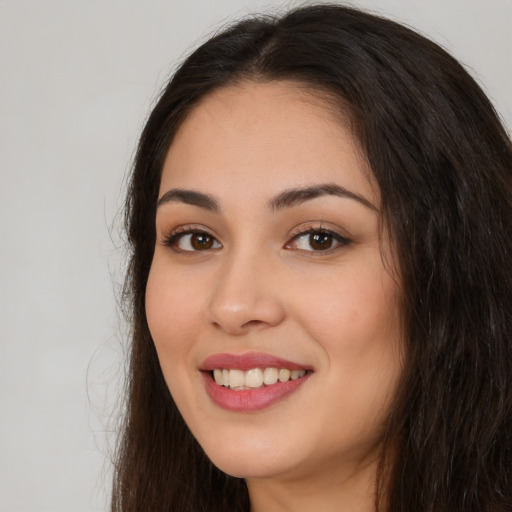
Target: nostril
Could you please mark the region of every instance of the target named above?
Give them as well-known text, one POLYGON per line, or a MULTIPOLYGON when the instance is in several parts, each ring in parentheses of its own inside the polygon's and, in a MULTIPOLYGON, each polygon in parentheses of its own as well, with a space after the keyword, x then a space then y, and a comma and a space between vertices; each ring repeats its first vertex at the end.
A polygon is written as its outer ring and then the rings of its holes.
POLYGON ((234 335, 242 335, 253 329, 258 330, 268 327, 275 326, 281 322, 285 316, 284 309, 280 301, 269 293, 259 298, 249 296, 244 299, 239 297, 238 303, 232 296, 231 300, 221 294, 216 295, 213 299, 208 308, 208 320, 215 330, 219 330, 234 335))
POLYGON ((264 324, 265 323, 259 320, 252 320, 247 322, 241 327, 254 327, 259 326, 264 324))

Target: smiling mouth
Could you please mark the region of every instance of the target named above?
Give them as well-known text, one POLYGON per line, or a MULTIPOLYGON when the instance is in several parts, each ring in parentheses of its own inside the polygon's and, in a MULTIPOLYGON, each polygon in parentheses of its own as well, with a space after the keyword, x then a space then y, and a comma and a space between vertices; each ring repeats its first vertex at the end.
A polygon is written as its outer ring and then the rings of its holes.
POLYGON ((267 368, 253 368, 246 371, 239 369, 227 369, 217 368, 210 372, 216 384, 235 391, 239 391, 252 390, 270 386, 280 383, 284 383, 302 378, 312 371, 304 369, 299 370, 295 369, 291 370, 287 368, 265 367, 267 368))
POLYGON ((201 364, 200 370, 204 379, 205 389, 212 402, 221 408, 232 412, 247 413, 262 411, 296 393, 310 378, 314 372, 314 368, 306 364, 287 360, 270 354, 255 352, 248 352, 239 354, 221 353, 210 356, 201 364))

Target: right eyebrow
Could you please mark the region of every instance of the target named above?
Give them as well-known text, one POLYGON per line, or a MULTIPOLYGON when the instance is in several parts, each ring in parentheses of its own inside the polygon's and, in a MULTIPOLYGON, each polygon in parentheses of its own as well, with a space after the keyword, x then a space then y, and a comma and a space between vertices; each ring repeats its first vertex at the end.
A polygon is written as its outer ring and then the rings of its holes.
POLYGON ((157 206, 158 207, 171 202, 180 202, 209 210, 209 211, 218 212, 220 208, 218 203, 212 196, 192 190, 182 189, 177 188, 175 189, 171 189, 162 195, 158 201, 157 206))

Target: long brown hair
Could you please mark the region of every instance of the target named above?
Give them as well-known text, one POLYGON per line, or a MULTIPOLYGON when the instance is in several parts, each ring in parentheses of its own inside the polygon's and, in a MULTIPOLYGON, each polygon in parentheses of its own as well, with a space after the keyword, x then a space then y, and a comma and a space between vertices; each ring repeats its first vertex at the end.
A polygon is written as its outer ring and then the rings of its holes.
POLYGON ((459 63, 440 47, 399 24, 351 8, 321 4, 292 11, 280 18, 256 17, 242 21, 204 43, 183 64, 170 81, 149 118, 141 136, 126 202, 126 225, 132 253, 124 294, 133 330, 125 422, 117 458, 112 503, 114 512, 165 511, 249 511, 249 501, 244 481, 224 474, 212 465, 186 427, 166 387, 145 318, 145 289, 155 244, 155 212, 163 159, 181 122, 202 97, 217 88, 243 80, 296 80, 314 91, 328 91, 344 109, 365 152, 381 193, 382 222, 391 232, 403 289, 403 312, 407 358, 401 384, 388 420, 381 463, 378 509, 396 512, 490 512, 512 510, 511 483, 512 437, 512 150, 510 140, 485 94, 459 63))

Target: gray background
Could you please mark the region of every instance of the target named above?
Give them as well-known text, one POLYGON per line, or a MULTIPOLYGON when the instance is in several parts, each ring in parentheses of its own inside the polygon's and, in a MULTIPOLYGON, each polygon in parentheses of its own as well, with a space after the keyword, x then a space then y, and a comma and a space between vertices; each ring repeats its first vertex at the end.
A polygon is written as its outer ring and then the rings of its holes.
MULTIPOLYGON (((124 369, 123 335, 126 330, 117 314, 115 294, 122 279, 124 255, 119 229, 124 184, 140 128, 161 86, 179 60, 221 24, 242 14, 298 4, 294 2, 215 0, 164 1, 106 0, 0 0, 0 425, 0 512, 85 512, 107 510, 111 471, 110 456, 117 421, 116 404, 124 369)), ((512 0, 364 0, 351 2, 406 22, 434 38, 465 63, 490 96, 508 126, 512 127, 512 0)))

